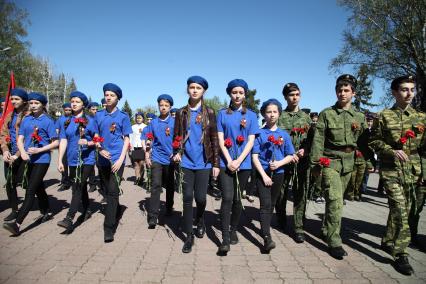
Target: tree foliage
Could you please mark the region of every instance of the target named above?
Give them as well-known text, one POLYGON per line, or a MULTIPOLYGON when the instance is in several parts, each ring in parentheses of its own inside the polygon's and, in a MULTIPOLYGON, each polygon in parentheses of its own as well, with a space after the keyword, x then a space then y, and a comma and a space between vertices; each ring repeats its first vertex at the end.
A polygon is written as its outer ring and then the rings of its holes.
POLYGON ((255 99, 256 93, 257 93, 256 89, 252 89, 254 90, 248 90, 247 94, 246 95, 246 106, 257 114, 257 116, 259 115, 260 111, 259 109, 260 99, 255 99))
POLYGON ((158 108, 157 106, 153 105, 147 105, 141 108, 137 108, 136 111, 137 112, 143 112, 145 115, 145 117, 147 113, 152 113, 156 115, 158 114, 157 108, 158 108))
POLYGON ((369 80, 369 76, 368 67, 365 65, 361 65, 358 71, 356 76, 358 82, 356 90, 356 95, 353 104, 354 108, 359 111, 364 112, 369 111, 368 107, 374 107, 378 105, 371 102, 373 92, 371 88, 371 81, 369 80))
POLYGON ((127 100, 126 99, 122 108, 122 111, 127 113, 129 116, 131 120, 131 121, 133 125, 133 112, 127 100))
POLYGON ((344 44, 339 54, 331 61, 330 68, 339 73, 340 68, 347 65, 357 68, 363 64, 367 65, 370 75, 388 81, 400 75, 411 74, 416 75, 418 83, 418 95, 415 101, 415 106, 424 110, 426 109, 426 96, 424 91, 426 87, 426 0, 338 0, 339 5, 351 11, 347 28, 344 32, 344 44))
POLYGON ((228 104, 226 100, 225 99, 221 102, 219 97, 217 96, 212 97, 214 98, 206 98, 204 99, 204 103, 210 108, 214 110, 216 114, 217 114, 219 110, 223 108, 228 106, 228 104))

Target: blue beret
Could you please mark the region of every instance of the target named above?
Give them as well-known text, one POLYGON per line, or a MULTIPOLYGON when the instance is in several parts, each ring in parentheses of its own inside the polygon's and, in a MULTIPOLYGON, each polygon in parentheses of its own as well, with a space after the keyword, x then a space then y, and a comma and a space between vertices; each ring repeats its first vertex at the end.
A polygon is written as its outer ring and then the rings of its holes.
POLYGON ((87 108, 95 107, 99 107, 99 104, 96 102, 90 102, 87 106, 87 108))
POLYGON ((117 95, 118 99, 121 99, 122 97, 122 91, 120 87, 115 84, 111 83, 106 83, 103 87, 103 92, 109 91, 113 92, 117 95))
POLYGON ((187 83, 188 87, 191 83, 196 83, 200 85, 206 90, 208 89, 208 84, 207 80, 200 76, 190 76, 192 77, 188 78, 187 83))
POLYGON ((65 108, 71 108, 71 105, 68 101, 66 104, 65 102, 62 106, 63 110, 65 108))
POLYGON ((106 101, 103 97, 101 100, 101 104, 106 104, 106 101))
POLYGON ((83 93, 78 91, 74 91, 70 93, 70 99, 74 97, 77 97, 81 99, 83 103, 84 106, 87 106, 88 102, 87 96, 83 93))
POLYGON ((172 108, 170 111, 170 113, 176 113, 177 112, 177 108, 172 108))
POLYGON ((171 107, 172 105, 173 107, 173 99, 170 95, 166 94, 161 94, 163 95, 160 95, 157 99, 158 104, 161 100, 165 100, 169 101, 171 107))
POLYGON ((143 119, 144 117, 144 113, 142 112, 138 112, 136 113, 135 114, 135 118, 138 116, 142 116, 143 119))
POLYGON ((20 88, 15 88, 11 90, 11 96, 17 96, 21 98, 22 100, 27 101, 28 99, 28 95, 26 91, 20 88))
POLYGON ((148 118, 155 119, 157 116, 155 114, 151 113, 147 113, 146 116, 148 118))
POLYGON ((281 114, 282 110, 282 105, 278 100, 274 99, 270 99, 264 102, 263 103, 260 110, 262 115, 264 115, 267 107, 270 105, 276 105, 278 108, 279 113, 281 114))
POLYGON ((48 100, 46 96, 40 93, 32 92, 28 94, 28 101, 32 100, 36 100, 40 102, 44 105, 46 105, 48 100))
POLYGON ((230 94, 233 88, 238 87, 242 87, 244 90, 246 94, 248 90, 248 84, 242 79, 235 79, 229 82, 227 87, 226 90, 227 93, 230 94))

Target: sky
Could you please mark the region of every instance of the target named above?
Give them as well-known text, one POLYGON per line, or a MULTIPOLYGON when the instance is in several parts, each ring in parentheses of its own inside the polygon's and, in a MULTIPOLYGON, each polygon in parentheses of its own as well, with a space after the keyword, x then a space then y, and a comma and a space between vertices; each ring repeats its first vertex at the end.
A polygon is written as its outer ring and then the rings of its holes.
POLYGON ((275 97, 284 103, 281 92, 284 85, 289 82, 296 82, 302 91, 301 107, 310 108, 314 111, 319 111, 335 103, 334 84, 338 75, 329 71, 329 63, 339 52, 343 44, 342 35, 349 13, 337 5, 335 0, 309 0, 301 1, 279 0, 220 0, 210 1, 180 0, 135 1, 91 0, 39 0, 35 1, 17 0, 16 5, 27 10, 31 24, 27 27, 31 53, 35 55, 48 58, 54 67, 56 73, 62 72, 75 79, 78 89, 97 102, 103 97, 102 86, 108 82, 116 83, 124 91, 120 107, 126 98, 133 110, 148 105, 156 106, 156 98, 164 92, 173 96, 177 108, 187 103, 186 80, 193 75, 200 75, 207 79, 210 86, 204 97, 220 96, 221 101, 229 99, 225 90, 229 81, 236 78, 244 79, 251 89, 257 89, 256 97, 262 101, 275 97))

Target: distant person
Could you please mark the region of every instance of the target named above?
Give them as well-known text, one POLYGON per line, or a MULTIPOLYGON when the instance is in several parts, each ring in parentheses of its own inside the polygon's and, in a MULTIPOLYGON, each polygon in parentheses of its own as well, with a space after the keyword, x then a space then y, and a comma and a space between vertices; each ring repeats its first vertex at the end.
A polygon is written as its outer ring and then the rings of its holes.
POLYGON ((172 108, 170 111, 170 113, 171 117, 175 118, 177 110, 177 108, 172 108))
MULTIPOLYGON (((61 125, 68 124, 69 124, 71 120, 71 116, 72 112, 71 105, 69 102, 62 104, 63 114, 63 115, 58 118, 55 123, 56 132, 57 132, 59 138, 60 133, 61 125)), ((61 174, 61 178, 60 187, 57 192, 65 191, 71 188, 71 182, 69 176, 69 172, 67 160, 67 156, 65 154, 62 162, 64 166, 64 170, 61 174)))
POLYGON ((144 122, 144 112, 137 112, 135 115, 135 122, 132 126, 132 134, 130 135, 131 155, 135 172, 135 180, 134 185, 138 185, 142 186, 144 179, 145 155, 145 151, 142 146, 141 136, 144 128, 147 126, 144 122))

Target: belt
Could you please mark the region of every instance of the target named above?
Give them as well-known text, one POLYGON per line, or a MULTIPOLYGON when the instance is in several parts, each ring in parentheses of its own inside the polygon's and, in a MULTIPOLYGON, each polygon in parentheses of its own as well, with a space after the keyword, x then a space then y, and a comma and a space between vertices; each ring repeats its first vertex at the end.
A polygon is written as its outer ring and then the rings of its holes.
POLYGON ((333 151, 337 151, 347 153, 352 153, 355 149, 355 147, 351 146, 334 146, 330 147, 326 147, 328 148, 324 149, 324 152, 333 151))

